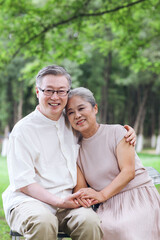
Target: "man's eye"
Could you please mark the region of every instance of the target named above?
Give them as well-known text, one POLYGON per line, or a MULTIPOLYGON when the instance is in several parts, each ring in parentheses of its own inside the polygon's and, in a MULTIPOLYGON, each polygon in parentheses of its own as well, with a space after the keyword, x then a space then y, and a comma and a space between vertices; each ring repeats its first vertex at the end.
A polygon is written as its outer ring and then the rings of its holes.
POLYGON ((60 90, 57 92, 61 93, 65 93, 65 90, 60 90))
POLYGON ((46 88, 45 92, 49 93, 53 91, 49 89, 47 89, 46 88))

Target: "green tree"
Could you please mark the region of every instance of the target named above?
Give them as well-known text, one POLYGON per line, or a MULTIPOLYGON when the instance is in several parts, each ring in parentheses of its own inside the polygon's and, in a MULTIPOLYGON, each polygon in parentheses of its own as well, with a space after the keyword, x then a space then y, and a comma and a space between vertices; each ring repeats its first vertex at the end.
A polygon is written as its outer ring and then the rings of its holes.
MULTIPOLYGON (((159 56, 160 52, 159 43, 160 38, 159 15, 160 7, 159 0, 135 0, 121 1, 113 0, 109 1, 95 0, 74 0, 68 1, 64 0, 60 1, 56 0, 34 0, 30 1, 22 0, 7 0, 0 2, 0 27, 1 31, 0 42, 1 51, 0 60, 0 67, 3 77, 6 73, 5 68, 14 65, 14 59, 20 58, 24 59, 23 66, 19 67, 15 76, 16 82, 13 92, 9 92, 9 84, 13 82, 12 77, 8 80, 8 75, 1 80, 2 93, 1 95, 2 103, 8 103, 0 109, 3 114, 0 120, 1 126, 8 121, 12 124, 15 120, 10 121, 13 109, 9 105, 9 93, 11 100, 15 101, 15 106, 24 106, 23 115, 27 114, 33 107, 36 103, 35 98, 32 93, 36 74, 41 67, 51 63, 56 63, 65 66, 70 72, 73 77, 73 87, 80 85, 88 87, 96 94, 96 98, 100 107, 100 117, 103 122, 112 122, 128 123, 137 125, 137 133, 142 130, 142 118, 145 128, 145 134, 149 134, 150 121, 145 119, 151 116, 147 105, 154 99, 154 103, 155 115, 159 110, 156 99, 159 99, 159 79, 160 63, 159 56), (20 93, 15 96, 15 92, 20 93), (26 98, 31 100, 26 102, 26 98)), ((158 127, 155 123, 154 131, 158 132, 158 127)))

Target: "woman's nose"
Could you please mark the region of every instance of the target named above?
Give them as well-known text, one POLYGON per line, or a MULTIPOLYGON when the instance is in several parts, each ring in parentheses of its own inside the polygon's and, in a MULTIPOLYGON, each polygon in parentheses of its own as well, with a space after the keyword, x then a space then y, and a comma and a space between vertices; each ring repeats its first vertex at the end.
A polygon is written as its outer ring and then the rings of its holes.
POLYGON ((75 113, 75 118, 79 118, 81 115, 78 111, 75 113))

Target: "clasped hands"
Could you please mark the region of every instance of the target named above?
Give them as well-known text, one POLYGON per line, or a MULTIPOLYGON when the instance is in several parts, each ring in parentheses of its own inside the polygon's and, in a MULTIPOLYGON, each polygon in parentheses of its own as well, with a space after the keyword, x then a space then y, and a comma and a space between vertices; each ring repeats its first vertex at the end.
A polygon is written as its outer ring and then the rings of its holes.
POLYGON ((70 195, 61 201, 63 201, 61 207, 66 208, 76 208, 81 207, 81 206, 86 208, 101 202, 105 201, 103 194, 100 192, 98 192, 91 188, 81 188, 80 190, 75 193, 74 193, 70 195))
POLYGON ((105 201, 104 197, 102 193, 102 192, 95 191, 94 189, 90 188, 82 188, 77 192, 81 194, 80 195, 78 198, 74 199, 74 201, 78 206, 78 204, 84 207, 89 207, 91 206, 102 202, 105 201))

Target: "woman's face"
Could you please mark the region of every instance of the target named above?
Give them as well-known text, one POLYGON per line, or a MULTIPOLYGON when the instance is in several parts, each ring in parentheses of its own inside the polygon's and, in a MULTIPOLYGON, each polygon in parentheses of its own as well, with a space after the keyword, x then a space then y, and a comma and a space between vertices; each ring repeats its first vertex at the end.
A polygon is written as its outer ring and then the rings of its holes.
POLYGON ((96 115, 98 111, 97 105, 94 106, 94 107, 88 102, 84 99, 79 96, 72 96, 68 101, 66 110, 69 121, 74 129, 80 132, 83 136, 83 137, 87 138, 93 135, 94 135, 97 130, 99 125, 98 124, 96 121, 96 115))

